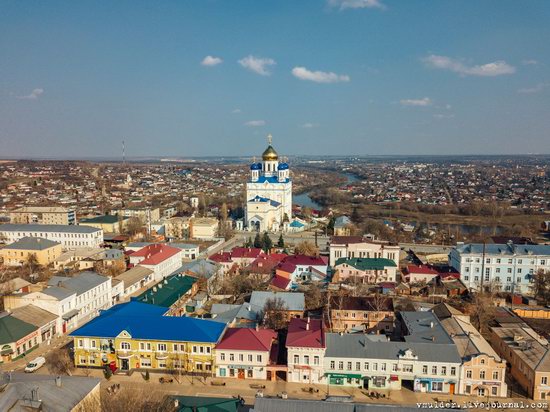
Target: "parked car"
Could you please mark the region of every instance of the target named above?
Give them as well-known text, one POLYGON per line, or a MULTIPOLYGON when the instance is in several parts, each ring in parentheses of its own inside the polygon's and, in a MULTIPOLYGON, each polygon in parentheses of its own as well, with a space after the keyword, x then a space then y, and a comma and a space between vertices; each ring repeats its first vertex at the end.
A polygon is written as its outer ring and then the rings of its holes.
POLYGON ((24 370, 25 372, 30 373, 31 373, 37 370, 44 365, 46 361, 44 357, 37 357, 32 361, 28 363, 24 370))

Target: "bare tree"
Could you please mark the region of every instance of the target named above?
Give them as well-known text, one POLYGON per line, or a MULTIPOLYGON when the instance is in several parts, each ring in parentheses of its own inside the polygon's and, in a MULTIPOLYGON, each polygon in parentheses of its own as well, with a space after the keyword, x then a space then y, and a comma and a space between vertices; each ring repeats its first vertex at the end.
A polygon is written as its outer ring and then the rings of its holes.
POLYGON ((319 248, 309 241, 305 241, 298 243, 295 247, 295 253, 298 254, 309 256, 318 256, 319 254, 319 248))
POLYGON ((71 376, 74 369, 74 363, 70 356, 68 349, 64 348, 55 349, 46 355, 47 366, 50 373, 58 375, 65 374, 71 376))
POLYGON ((135 390, 123 387, 119 393, 111 394, 103 391, 101 398, 101 412, 139 411, 158 412, 174 412, 177 410, 175 406, 174 400, 166 396, 161 391, 146 390, 141 390, 138 397, 135 390))
POLYGON ((286 313, 287 309, 286 305, 282 299, 278 297, 267 299, 262 312, 263 322, 264 326, 271 329, 278 330, 283 329, 286 325, 287 319, 287 315, 286 313))

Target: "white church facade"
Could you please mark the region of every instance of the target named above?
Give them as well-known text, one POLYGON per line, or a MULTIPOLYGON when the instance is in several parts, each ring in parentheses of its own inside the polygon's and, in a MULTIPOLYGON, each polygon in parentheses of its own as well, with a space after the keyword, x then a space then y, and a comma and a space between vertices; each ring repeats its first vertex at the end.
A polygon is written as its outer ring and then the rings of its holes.
POLYGON ((279 157, 271 143, 271 135, 268 135, 269 145, 262 155, 262 162, 254 162, 250 167, 250 177, 246 185, 246 207, 245 222, 248 230, 257 231, 268 231, 275 232, 287 229, 292 217, 292 184, 289 167, 286 162, 279 162, 279 157))

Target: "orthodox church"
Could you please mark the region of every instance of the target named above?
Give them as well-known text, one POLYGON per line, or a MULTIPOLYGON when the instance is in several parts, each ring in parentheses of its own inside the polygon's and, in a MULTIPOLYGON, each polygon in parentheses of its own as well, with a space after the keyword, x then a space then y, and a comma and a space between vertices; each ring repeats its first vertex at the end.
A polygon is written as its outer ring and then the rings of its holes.
POLYGON ((289 167, 286 162, 279 162, 279 157, 272 145, 272 136, 268 135, 268 148, 262 153, 262 162, 254 162, 250 167, 250 178, 246 185, 246 197, 247 201, 245 218, 248 230, 267 231, 275 232, 286 229, 292 217, 292 184, 289 167))

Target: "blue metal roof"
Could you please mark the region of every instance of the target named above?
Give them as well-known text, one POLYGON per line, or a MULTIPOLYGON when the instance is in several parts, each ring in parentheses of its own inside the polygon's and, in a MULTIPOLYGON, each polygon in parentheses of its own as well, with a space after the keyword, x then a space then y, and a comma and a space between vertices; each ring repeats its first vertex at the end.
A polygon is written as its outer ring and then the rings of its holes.
POLYGON ((278 170, 285 170, 289 169, 289 165, 286 163, 280 163, 278 166, 278 170))
POLYGON ((260 176, 257 181, 253 182, 256 183, 262 183, 266 182, 271 183, 287 183, 291 180, 288 178, 287 178, 280 182, 277 176, 270 176, 268 177, 264 176, 260 176))
POLYGON ((69 336, 85 337, 116 338, 124 329, 135 339, 167 341, 217 343, 225 329, 225 324, 208 320, 185 317, 164 316, 166 308, 154 305, 142 303, 133 300, 129 302, 117 305, 110 309, 102 312, 99 316, 71 333, 69 336))
MULTIPOLYGON (((550 245, 519 245, 511 243, 506 244, 485 244, 485 254, 490 255, 509 255, 507 256, 516 255, 550 255, 550 245)), ((469 244, 457 245, 456 248, 458 252, 466 254, 472 253, 473 254, 482 254, 484 249, 483 244, 477 244, 471 243, 469 244)))
POLYGON ((267 203, 269 202, 271 206, 277 207, 277 206, 281 205, 281 203, 270 199, 268 198, 261 197, 257 195, 252 199, 248 201, 251 202, 256 202, 267 203))
POLYGON ((253 170, 261 170, 262 168, 261 163, 253 163, 252 165, 251 163, 250 169, 253 170))

